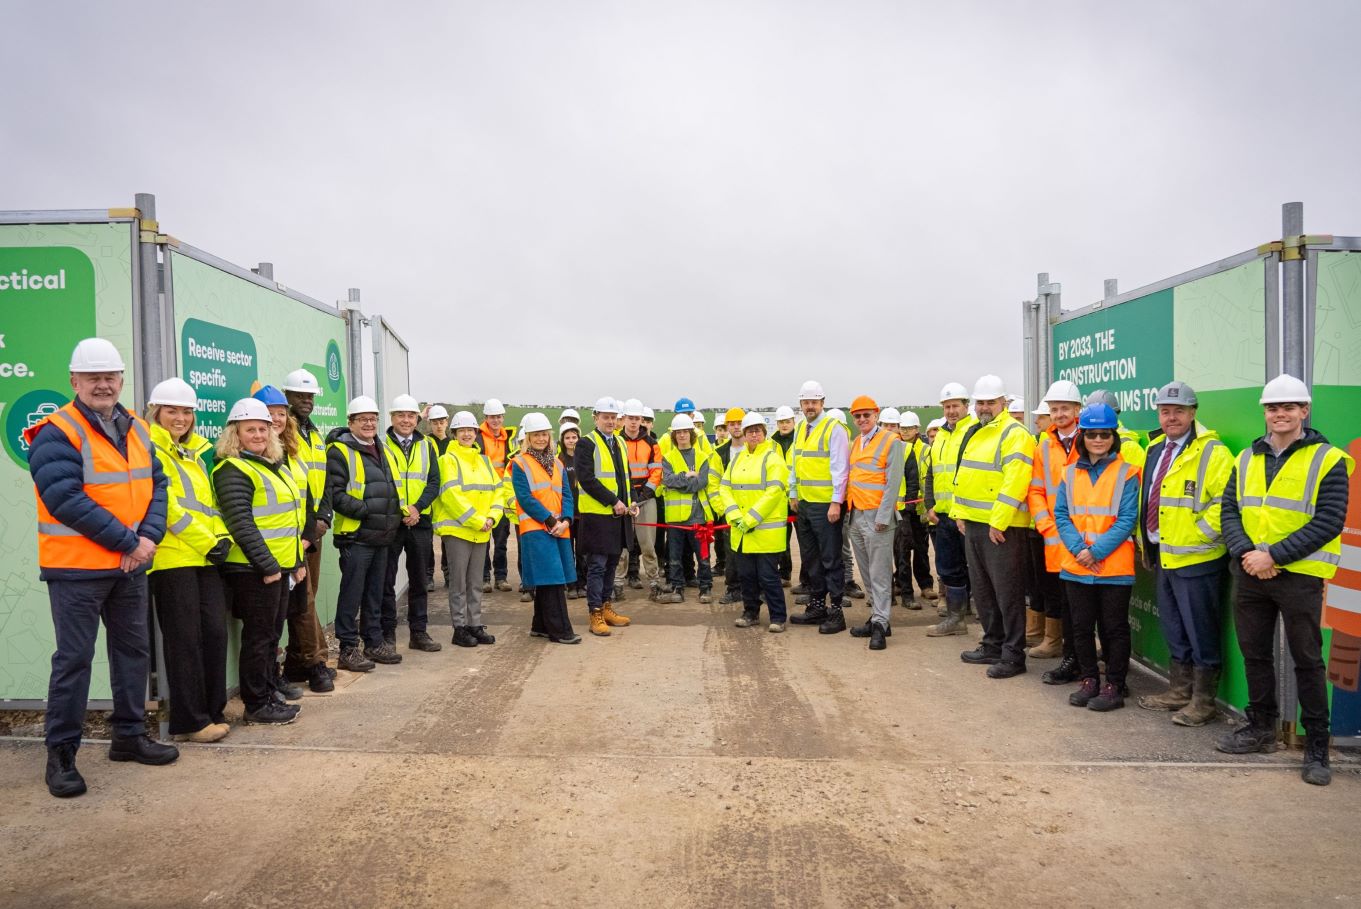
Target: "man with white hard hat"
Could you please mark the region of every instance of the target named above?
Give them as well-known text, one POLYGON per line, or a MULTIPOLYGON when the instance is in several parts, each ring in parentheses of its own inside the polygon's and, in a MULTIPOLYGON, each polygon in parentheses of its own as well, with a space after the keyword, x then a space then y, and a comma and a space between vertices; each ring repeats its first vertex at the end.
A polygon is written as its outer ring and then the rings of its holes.
POLYGON ((384 639, 381 615, 388 553, 408 512, 401 507, 398 488, 399 469, 391 452, 379 437, 379 407, 372 397, 361 395, 348 402, 346 427, 337 427, 327 437, 327 491, 334 513, 333 538, 338 551, 341 574, 334 630, 340 643, 339 667, 356 673, 374 670, 376 663, 399 664, 403 657, 384 639))
POLYGON ((828 626, 830 634, 845 628, 841 613, 845 588, 845 565, 842 557, 843 543, 842 507, 845 501, 849 469, 849 438, 825 410, 825 392, 819 381, 807 380, 800 388, 798 398, 805 420, 796 430, 789 483, 789 505, 796 513, 795 529, 804 565, 808 566, 808 605, 803 613, 789 616, 792 624, 828 626), (829 621, 829 608, 841 621, 829 621))
MULTIPOLYGON (((775 412, 775 431, 771 436, 772 441, 777 445, 788 467, 792 470, 793 447, 796 425, 796 416, 794 410, 786 405, 781 405, 775 412)), ((789 523, 786 533, 786 549, 780 554, 778 565, 782 586, 789 588, 792 575, 792 549, 789 544, 792 540, 794 525, 789 523)))
POLYGON ((419 431, 420 406, 412 395, 397 395, 389 409, 390 423, 383 442, 396 467, 395 475, 403 516, 387 555, 381 617, 383 639, 395 649, 397 620, 396 583, 399 561, 405 552, 408 584, 407 600, 408 648, 413 651, 436 652, 443 648, 428 635, 427 563, 433 550, 432 505, 440 488, 439 452, 427 437, 419 431))
POLYGON ((984 631, 980 645, 960 655, 963 662, 988 665, 987 676, 993 679, 1008 679, 1026 672, 1025 631, 1025 592, 1026 532, 1031 521, 1026 499, 1031 478, 1035 438, 1005 411, 1005 387, 1000 377, 987 374, 977 381, 973 395, 979 422, 967 432, 960 449, 950 513, 965 541, 971 591, 984 631))
POLYGON ((914 412, 905 408, 900 411, 899 434, 905 444, 905 452, 902 517, 895 542, 896 551, 899 556, 897 586, 905 607, 910 610, 921 609, 920 604, 914 595, 913 580, 925 600, 937 600, 929 558, 929 535, 924 520, 923 481, 928 465, 927 447, 920 435, 920 417, 914 412))
MULTIPOLYGON (((489 397, 483 407, 484 419, 479 429, 478 447, 491 461, 495 469, 505 477, 509 478, 509 463, 518 452, 513 439, 504 426, 506 409, 499 399, 489 397)), ((504 515, 493 530, 492 539, 485 561, 483 592, 492 592, 494 575, 495 590, 506 591, 512 590, 508 580, 508 543, 510 528, 510 519, 504 515)))
POLYGON ((656 529, 653 525, 657 524, 658 508, 657 498, 662 479, 661 457, 656 442, 643 427, 644 408, 640 399, 632 398, 624 401, 620 436, 629 460, 631 501, 638 507, 632 545, 626 555, 622 555, 615 579, 615 588, 626 585, 632 589, 643 589, 645 579, 653 597, 661 591, 661 575, 656 553, 656 529))
POLYGON ((1042 402, 1030 413, 1036 417, 1035 425, 1037 432, 1041 434, 1047 431, 1052 422, 1049 408, 1047 402, 1042 402))
MULTIPOLYGON (((446 407, 439 404, 432 404, 427 406, 422 414, 429 428, 429 432, 426 436, 428 442, 433 448, 437 459, 446 452, 453 439, 449 433, 450 415, 446 407)), ((432 551, 426 562, 426 586, 427 592, 434 590, 434 553, 438 543, 432 530, 432 551)), ((439 557, 441 570, 446 576, 446 587, 448 583, 445 558, 441 550, 439 557)))
POLYGON ((144 695, 149 671, 148 588, 146 572, 165 533, 168 483, 153 449, 148 425, 119 404, 124 382, 124 364, 117 347, 103 338, 81 340, 72 354, 68 373, 75 400, 23 431, 36 497, 40 579, 47 582, 56 642, 45 715, 47 755, 46 782, 53 797, 72 797, 86 792, 86 783, 74 765, 85 719, 92 662, 101 618, 106 626, 113 702, 111 759, 159 765, 175 761, 179 750, 151 739, 146 726, 144 695))
POLYGON ((631 498, 630 469, 627 451, 616 430, 621 408, 613 398, 601 397, 593 408, 594 429, 580 438, 574 455, 575 471, 580 494, 576 502, 577 519, 576 524, 578 552, 585 555, 587 568, 586 584, 591 634, 609 637, 611 627, 628 626, 629 618, 619 614, 613 608, 614 579, 621 553, 627 549, 632 539, 631 516, 636 516, 638 510, 631 498))
MULTIPOLYGON (((1222 506, 1223 531, 1237 582, 1234 607, 1235 625, 1244 660, 1248 689, 1247 722, 1217 743, 1219 751, 1236 754, 1275 750, 1279 718, 1294 726, 1294 715, 1281 719, 1277 704, 1275 655, 1278 619, 1293 660, 1305 746, 1301 777, 1307 784, 1326 785, 1331 781, 1329 746, 1331 733, 1327 673, 1322 653, 1321 620, 1325 587, 1341 568, 1354 575, 1354 547, 1342 543, 1355 461, 1350 454, 1329 444, 1321 433, 1307 425, 1313 401, 1308 387, 1300 379, 1285 374, 1267 383, 1260 398, 1268 431, 1241 454, 1224 490, 1222 506)), ((1347 575, 1346 587, 1351 588, 1355 579, 1347 575)))
POLYGON ((565 425, 569 424, 580 427, 580 416, 578 411, 573 408, 566 408, 561 413, 558 420, 559 428, 560 432, 565 425))
POLYGON ((944 599, 943 620, 926 631, 927 636, 937 637, 967 634, 966 618, 969 607, 969 571, 963 536, 949 514, 953 502, 954 480, 962 443, 970 430, 978 424, 978 419, 969 409, 969 394, 959 382, 948 382, 941 388, 940 401, 944 414, 937 426, 929 451, 930 471, 926 474, 924 494, 927 522, 934 527, 933 538, 936 545, 936 568, 944 599))

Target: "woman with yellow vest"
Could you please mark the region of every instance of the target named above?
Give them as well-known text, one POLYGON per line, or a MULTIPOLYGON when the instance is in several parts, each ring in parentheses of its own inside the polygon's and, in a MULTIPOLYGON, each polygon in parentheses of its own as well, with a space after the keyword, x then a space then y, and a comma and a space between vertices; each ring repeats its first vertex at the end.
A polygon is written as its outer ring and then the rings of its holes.
POLYGON ((758 623, 761 601, 764 595, 770 618, 768 632, 779 633, 785 630, 786 606, 778 569, 778 555, 786 546, 785 526, 788 518, 788 468, 778 447, 766 438, 766 425, 761 414, 750 412, 743 418, 741 427, 744 446, 732 456, 720 484, 720 502, 731 533, 730 557, 737 560, 744 610, 735 623, 737 627, 750 627, 758 623))
POLYGON ((202 743, 218 741, 230 732, 223 713, 227 700, 225 673, 228 640, 225 592, 217 566, 225 560, 231 544, 217 510, 205 460, 212 450, 211 444, 195 432, 196 393, 183 379, 171 378, 157 385, 150 394, 147 416, 152 444, 168 480, 167 531, 155 554, 149 576, 163 645, 170 700, 169 732, 178 739, 202 743))
POLYGON ((695 430, 691 417, 678 413, 672 420, 669 431, 671 443, 662 457, 662 522, 672 526, 668 535, 668 590, 657 597, 659 603, 680 603, 684 601, 684 566, 687 561, 698 561, 699 603, 711 603, 712 574, 707 558, 701 558, 695 531, 676 529, 711 523, 714 517, 711 498, 718 488, 721 472, 719 456, 715 451, 701 452, 694 446, 695 430))
POLYGON ((1140 469, 1125 462, 1117 447, 1118 420, 1114 411, 1104 403, 1087 404, 1080 413, 1076 463, 1067 466, 1055 499, 1054 518, 1064 550, 1060 575, 1065 583, 1082 686, 1069 696, 1070 705, 1106 712, 1123 706, 1131 647, 1129 612, 1135 574, 1135 547, 1132 535, 1138 515, 1140 469), (1106 683, 1101 686, 1094 636, 1098 628, 1105 648, 1106 683))
POLYGON ((1346 564, 1341 537, 1348 513, 1353 458, 1307 425, 1313 399, 1304 381, 1283 374, 1266 385, 1259 401, 1264 407, 1267 432, 1242 453, 1223 493, 1221 525, 1236 582, 1234 617, 1248 684, 1247 722, 1217 742, 1219 751, 1236 754, 1275 750, 1278 717, 1274 641, 1279 617, 1294 664, 1301 718, 1305 731, 1305 752, 1301 775, 1306 784, 1327 785, 1331 780, 1329 755, 1330 717, 1325 665, 1322 656, 1321 619, 1325 584, 1346 564))
POLYGON ((562 463, 554 452, 550 422, 544 414, 533 411, 524 417, 521 426, 525 434, 525 448, 511 460, 511 476, 518 512, 524 584, 533 590, 534 611, 530 634, 561 644, 579 644, 582 638, 573 631, 566 605, 566 586, 576 580, 575 562, 570 541, 571 516, 574 508, 571 486, 562 463))
POLYGON ((307 501, 287 466, 266 405, 252 397, 236 402, 228 417, 228 424, 218 440, 212 479, 220 513, 233 542, 223 567, 227 585, 232 593, 233 611, 242 622, 239 679, 246 723, 285 724, 293 722, 301 707, 287 702, 274 686, 277 647, 292 588, 307 579, 302 539, 307 501))
POLYGON ((450 421, 454 439, 440 459, 441 484, 432 511, 434 533, 439 537, 448 567, 447 582, 454 645, 468 647, 496 642, 482 623, 481 603, 483 591, 481 576, 489 543, 494 529, 504 516, 506 493, 503 474, 478 445, 478 423, 470 411, 458 411, 450 421))

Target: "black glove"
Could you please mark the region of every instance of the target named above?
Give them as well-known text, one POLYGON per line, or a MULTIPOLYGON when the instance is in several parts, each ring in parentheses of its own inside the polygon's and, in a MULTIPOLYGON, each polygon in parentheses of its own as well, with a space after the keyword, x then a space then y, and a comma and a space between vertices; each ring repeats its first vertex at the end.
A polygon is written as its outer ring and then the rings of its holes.
POLYGON ((230 539, 225 537, 219 539, 212 549, 207 554, 207 559, 212 565, 220 566, 224 564, 231 549, 232 544, 230 539))

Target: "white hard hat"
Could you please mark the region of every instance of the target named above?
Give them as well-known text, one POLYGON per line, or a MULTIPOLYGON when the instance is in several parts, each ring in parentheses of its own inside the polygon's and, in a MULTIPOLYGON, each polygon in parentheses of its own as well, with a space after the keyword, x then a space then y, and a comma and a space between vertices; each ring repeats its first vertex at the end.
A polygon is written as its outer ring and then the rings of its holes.
POLYGON ((962 384, 955 382, 950 382, 943 386, 940 393, 940 403, 950 400, 968 400, 969 394, 962 384))
POLYGON ((974 400, 992 400, 1006 397, 1005 386, 1001 378, 995 375, 989 374, 979 378, 975 385, 973 395, 974 400))
POLYGON ((506 412, 504 405, 499 399, 494 398, 490 398, 484 403, 483 410, 484 416, 491 416, 504 415, 506 412))
POLYGON ((1025 403, 1023 399, 1019 397, 1013 397, 1008 401, 1007 410, 1012 413, 1022 413, 1025 409, 1025 403))
POLYGON ((847 422, 845 413, 839 408, 834 408, 829 413, 830 418, 845 425, 847 422))
POLYGON ((182 379, 177 377, 172 377, 161 382, 152 389, 147 404, 152 405, 158 405, 179 406, 193 408, 197 408, 197 398, 194 389, 182 379))
POLYGON ((674 432, 678 430, 694 430, 694 423, 688 415, 684 414, 678 414, 673 417, 668 431, 674 432))
POLYGON ((1082 404, 1083 400, 1081 393, 1077 385, 1071 381, 1061 379, 1052 383, 1043 397, 1044 402, 1062 402, 1082 404))
POLYGON ((623 403, 623 416, 640 417, 644 416, 644 411, 642 403, 639 399, 631 398, 623 403))
POLYGON ((643 408, 643 418, 649 420, 655 420, 655 414, 652 408, 645 406, 643 408))
POLYGON ((449 415, 448 410, 442 405, 436 404, 429 407, 427 415, 427 420, 444 419, 448 419, 449 415))
POLYGON ((775 416, 776 421, 781 421, 795 418, 795 413, 793 409, 785 404, 776 409, 775 416))
POLYGON ((943 417, 939 418, 935 418, 928 423, 927 429, 938 429, 944 426, 946 421, 943 417))
POLYGON ((69 368, 69 372, 86 373, 124 372, 125 368, 121 355, 115 346, 107 340, 95 337, 82 340, 77 344, 72 354, 69 368))
POLYGON ((227 422, 232 423, 250 420, 258 420, 266 422, 272 421, 268 408, 264 403, 252 397, 239 399, 233 406, 229 414, 227 422))
POLYGON ((741 426, 743 433, 750 427, 755 426, 759 426, 765 429, 766 425, 764 417, 755 411, 751 411, 746 413, 742 421, 741 426))
POLYGON ((615 399, 609 396, 603 396, 597 400, 593 408, 594 413, 612 413, 616 415, 620 413, 620 409, 615 399))
POLYGON ((900 425, 902 418, 901 413, 895 408, 889 407, 882 410, 880 413, 878 422, 881 424, 900 425))
POLYGON ((389 409, 389 413, 408 412, 419 413, 420 409, 419 404, 414 397, 408 394, 397 395, 389 409))
POLYGON ((552 427, 550 422, 546 415, 540 412, 532 412, 525 415, 520 426, 521 431, 526 434, 538 431, 551 431, 552 427))
POLYGON ((474 429, 478 429, 478 423, 475 416, 469 411, 462 410, 455 413, 451 420, 450 429, 453 430, 465 428, 474 429))
POLYGON ((905 427, 915 427, 920 428, 920 417, 913 411, 905 409, 901 411, 901 425, 905 427))
POLYGON ((697 410, 689 414, 689 415, 694 423, 702 425, 706 423, 706 418, 702 411, 697 410))
POLYGON ((351 417, 359 414, 368 413, 372 413, 376 414, 380 412, 380 408, 374 399, 366 395, 360 395, 350 401, 347 410, 347 416, 351 417))
POLYGON ((573 408, 568 408, 563 410, 559 418, 559 423, 567 422, 580 423, 580 416, 577 410, 573 408))
POLYGON ((304 369, 298 369, 287 374, 281 390, 301 393, 320 394, 320 387, 318 381, 311 373, 304 369))
POLYGON ((1032 414, 1038 416, 1046 416, 1050 415, 1049 405, 1047 401, 1040 403, 1038 407, 1031 411, 1032 414))
POLYGON ((821 384, 814 380, 808 380, 800 387, 798 400, 823 400, 825 397, 825 393, 821 384))
POLYGON ((1311 403, 1312 399, 1308 388, 1303 381, 1287 374, 1282 374, 1266 384, 1260 398, 1259 403, 1263 405, 1275 403, 1311 403))

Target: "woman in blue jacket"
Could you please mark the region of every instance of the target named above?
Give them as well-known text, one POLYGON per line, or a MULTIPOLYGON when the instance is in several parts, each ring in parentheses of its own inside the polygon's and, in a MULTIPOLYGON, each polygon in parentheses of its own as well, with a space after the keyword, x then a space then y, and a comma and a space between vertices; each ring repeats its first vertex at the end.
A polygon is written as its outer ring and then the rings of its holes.
POLYGON ((522 424, 526 442, 524 450, 512 460, 511 478, 519 514, 519 545, 522 558, 522 583, 533 590, 534 608, 531 636, 546 637, 554 643, 577 644, 582 639, 573 631, 566 605, 566 586, 576 580, 575 560, 570 539, 574 501, 572 486, 553 448, 551 426, 546 416, 537 412, 526 415, 522 424))

